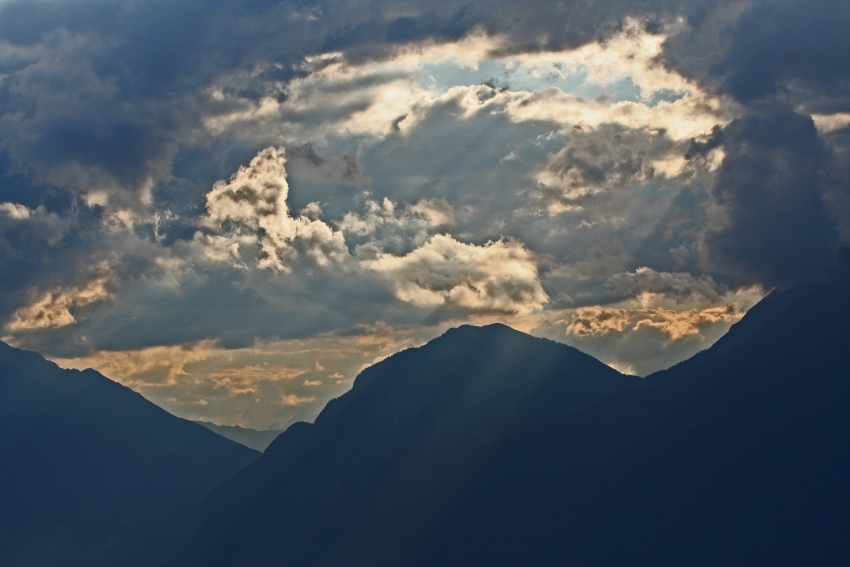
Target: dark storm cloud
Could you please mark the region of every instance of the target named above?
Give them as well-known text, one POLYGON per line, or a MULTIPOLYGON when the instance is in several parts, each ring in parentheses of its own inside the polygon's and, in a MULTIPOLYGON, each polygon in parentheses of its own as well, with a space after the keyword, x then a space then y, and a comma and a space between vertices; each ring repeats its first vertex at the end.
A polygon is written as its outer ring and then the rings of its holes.
POLYGON ((714 74, 725 77, 725 85, 730 93, 746 102, 773 96, 787 97, 792 102, 803 105, 808 112, 837 112, 850 110, 850 10, 845 2, 838 0, 819 0, 808 2, 783 0, 767 2, 760 2, 744 13, 733 30, 733 39, 725 58, 711 70, 714 74))
POLYGON ((723 15, 689 22, 693 31, 669 40, 664 60, 744 104, 743 116, 718 133, 707 146, 696 146, 692 156, 713 145, 724 148, 726 157, 711 196, 724 214, 710 216, 703 244, 711 269, 749 281, 772 284, 813 277, 824 272, 839 244, 848 244, 850 216, 847 187, 848 161, 842 134, 817 132, 811 118, 796 112, 828 114, 850 111, 850 11, 845 2, 826 0, 811 2, 784 0, 755 2, 723 15))
POLYGON ((801 115, 789 110, 753 111, 734 121, 708 144, 722 143, 725 156, 712 194, 719 208, 705 236, 708 259, 717 271, 731 273, 749 280, 773 285, 816 276, 824 270, 833 257, 837 245, 835 221, 825 211, 821 175, 828 158, 827 153, 810 117, 801 115))
POLYGON ((119 301, 102 303, 97 317, 80 321, 72 334, 45 328, 24 336, 27 346, 58 356, 77 356, 95 350, 129 350, 157 345, 175 345, 215 337, 223 348, 249 347, 257 340, 304 338, 352 326, 372 323, 376 316, 414 325, 421 322, 427 313, 412 313, 393 302, 390 292, 370 274, 348 275, 295 269, 294 273, 276 280, 254 274, 222 267, 196 271, 183 277, 179 291, 167 285, 128 285, 119 301))

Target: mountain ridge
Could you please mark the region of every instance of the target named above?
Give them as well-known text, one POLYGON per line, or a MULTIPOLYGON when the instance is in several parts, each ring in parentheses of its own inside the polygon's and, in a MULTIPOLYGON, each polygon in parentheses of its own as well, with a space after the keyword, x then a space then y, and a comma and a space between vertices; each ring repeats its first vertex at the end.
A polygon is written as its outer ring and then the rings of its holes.
POLYGON ((132 390, 91 370, 65 370, 35 353, 0 343, 0 462, 5 463, 0 474, 0 534, 0 563, 18 565, 104 566, 148 567, 162 564, 181 547, 197 527, 197 507, 207 492, 256 458, 259 453, 221 437, 203 427, 170 414, 132 390))
MULTIPOLYGON (((556 348, 572 359, 575 379, 588 370, 578 363, 593 358, 501 327, 453 329, 430 343, 389 358, 362 373, 349 394, 329 403, 314 425, 297 424, 274 442, 265 455, 208 496, 204 503, 206 520, 196 539, 171 562, 172 567, 228 565, 240 560, 257 566, 274 565, 284 553, 292 566, 548 565, 733 565, 836 564, 850 555, 850 493, 845 482, 850 475, 847 446, 850 354, 844 346, 850 341, 850 291, 827 285, 767 306, 761 321, 746 324, 732 348, 710 354, 678 377, 655 381, 608 374, 625 383, 569 407, 561 406, 568 390, 530 388, 524 392, 527 405, 514 418, 510 386, 500 391, 501 383, 522 383, 547 368, 546 348, 556 348), (402 403, 387 409, 381 396, 393 376, 404 376, 395 383, 434 382, 423 391, 465 381, 499 391, 462 408, 464 420, 453 416, 463 389, 451 396, 426 398, 451 417, 426 422, 410 417, 422 409, 402 403), (453 381, 432 372, 430 381, 422 372, 426 365, 457 365, 453 381), (473 368, 490 378, 479 383, 464 374, 473 368), (451 342, 463 344, 464 356, 453 358, 451 342), (398 446, 420 445, 407 452, 392 449, 393 432, 398 446)), ((414 389, 395 401, 416 400, 421 392, 414 389)))
MULTIPOLYGON (((508 426, 522 429, 584 406, 617 390, 640 387, 640 378, 623 375, 574 348, 523 334, 501 324, 482 328, 459 327, 424 345, 402 351, 361 372, 348 393, 329 402, 313 424, 294 424, 268 447, 264 456, 211 493, 202 506, 206 532, 198 537, 214 546, 189 560, 185 550, 172 564, 224 565, 242 561, 254 565, 274 564, 271 540, 281 548, 313 540, 319 527, 340 542, 373 541, 376 533, 414 547, 418 529, 432 524, 473 461, 501 437, 508 426), (336 505, 370 519, 350 525, 329 511, 336 505), (411 485, 443 487, 442 495, 427 499, 408 490, 411 485), (413 522, 397 521, 410 516, 399 508, 417 510, 413 522), (369 525, 372 535, 361 533, 369 525)), ((332 549, 324 548, 325 560, 332 562, 332 549)), ((294 565, 312 561, 289 557, 294 565)))

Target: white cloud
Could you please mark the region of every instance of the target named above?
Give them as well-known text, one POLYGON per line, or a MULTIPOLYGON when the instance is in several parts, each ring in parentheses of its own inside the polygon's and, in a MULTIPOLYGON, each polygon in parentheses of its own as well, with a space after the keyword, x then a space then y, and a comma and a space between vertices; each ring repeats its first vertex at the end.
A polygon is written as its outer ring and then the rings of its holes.
POLYGON ((349 255, 341 232, 332 230, 325 222, 303 216, 291 216, 287 202, 289 186, 286 178, 284 149, 269 147, 257 154, 247 166, 243 166, 227 181, 218 181, 206 196, 207 214, 204 225, 213 230, 212 234, 197 234, 194 241, 201 244, 203 256, 212 261, 234 260, 238 264, 242 246, 256 243, 258 250, 257 267, 277 271, 289 271, 288 263, 301 251, 321 267, 342 263, 349 255))
POLYGON ((449 203, 441 199, 423 199, 414 204, 398 207, 390 198, 384 198, 381 204, 371 200, 366 202, 366 211, 361 214, 353 211, 346 213, 338 224, 339 228, 354 240, 367 240, 357 247, 359 257, 373 256, 389 249, 401 250, 422 245, 429 236, 439 231, 445 231, 456 227, 455 212, 449 203))
MULTIPOLYGON (((693 81, 665 67, 659 60, 665 40, 681 26, 674 25, 659 33, 648 33, 637 19, 628 19, 618 35, 569 50, 518 53, 505 37, 473 33, 457 41, 437 44, 432 41, 405 45, 384 60, 351 64, 340 52, 308 57, 303 65, 307 75, 287 84, 283 102, 267 97, 258 101, 232 99, 241 109, 207 119, 207 129, 218 134, 232 129, 263 137, 275 136, 296 140, 360 136, 382 138, 397 129, 407 131, 430 106, 456 98, 469 114, 479 111, 505 113, 517 122, 543 120, 557 124, 567 131, 577 124, 592 128, 611 123, 631 128, 663 129, 675 141, 708 134, 715 125, 727 123, 734 115, 733 102, 711 95, 693 81), (628 80, 633 86, 628 100, 586 96, 590 86, 596 90, 614 87, 628 80), (481 86, 490 72, 506 77, 510 88, 497 90, 481 86)), ((226 98, 220 87, 210 90, 213 99, 226 98)))
POLYGON ((364 266, 387 277, 400 300, 421 306, 451 305, 477 311, 497 311, 526 313, 540 308, 549 300, 539 281, 537 258, 517 240, 502 240, 479 246, 462 243, 447 235, 435 235, 418 248, 403 256, 381 254, 376 259, 363 262, 364 266))
POLYGON ((30 209, 25 206, 15 203, 5 202, 0 204, 0 211, 12 219, 19 220, 25 220, 30 218, 33 213, 30 209))

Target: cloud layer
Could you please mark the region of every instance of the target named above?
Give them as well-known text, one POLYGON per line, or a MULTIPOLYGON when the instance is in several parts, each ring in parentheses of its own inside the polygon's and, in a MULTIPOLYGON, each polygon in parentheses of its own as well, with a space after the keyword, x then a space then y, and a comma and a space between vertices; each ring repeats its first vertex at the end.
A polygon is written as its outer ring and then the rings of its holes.
POLYGON ((618 368, 642 374, 665 366, 710 344, 772 286, 829 274, 837 249, 850 243, 850 110, 847 11, 839 2, 654 0, 642 3, 478 2, 398 0, 301 3, 255 0, 237 3, 7 0, 0 4, 0 317, 4 338, 74 365, 93 364, 179 413, 258 427, 317 407, 344 388, 361 365, 461 322, 498 320, 581 347, 618 368), (299 354, 298 341, 345 353, 333 366, 299 354))

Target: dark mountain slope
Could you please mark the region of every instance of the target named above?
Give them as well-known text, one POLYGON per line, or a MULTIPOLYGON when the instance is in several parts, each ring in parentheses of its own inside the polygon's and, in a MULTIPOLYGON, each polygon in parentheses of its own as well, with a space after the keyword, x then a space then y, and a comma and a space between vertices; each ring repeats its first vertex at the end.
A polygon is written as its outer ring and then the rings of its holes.
POLYGON ((362 372, 350 392, 329 403, 313 425, 296 423, 274 441, 263 457, 213 493, 204 504, 206 520, 199 536, 171 565, 187 566, 274 565, 402 565, 421 547, 423 537, 438 527, 479 460, 507 434, 528 430, 587 407, 613 393, 639 387, 641 379, 624 376, 573 348, 519 333, 501 324, 480 328, 466 326, 451 330, 423 347, 403 351, 362 372))
POLYGON ((203 421, 194 421, 198 424, 221 436, 241 444, 258 451, 263 452, 268 446, 283 430, 256 430, 248 428, 243 428, 239 426, 225 426, 203 421))
POLYGON ((12 566, 160 566, 190 539, 198 525, 197 506, 210 490, 259 457, 259 453, 221 437, 196 424, 171 415, 134 392, 92 371, 63 370, 35 353, 19 350, 0 342, 0 560, 0 564, 12 566))
POLYGON ((847 565, 850 561, 850 317, 850 291, 822 287, 800 295, 777 310, 745 341, 677 378, 633 389, 634 381, 607 372, 585 356, 499 328, 460 328, 420 349, 408 350, 362 373, 351 393, 330 404, 314 425, 296 425, 275 441, 263 458, 211 495, 206 504, 207 520, 198 537, 171 565, 455 566, 580 565, 714 566, 847 565))
POLYGON ((586 411, 511 439, 493 448, 475 471, 444 519, 407 565, 595 565, 712 566, 847 565, 850 561, 850 305, 849 290, 820 289, 788 307, 751 340, 720 358, 703 364, 681 380, 609 397, 586 411))
POLYGON ((728 332, 710 347, 683 361, 667 369, 656 372, 646 377, 646 384, 654 384, 675 379, 686 374, 702 364, 718 358, 741 346, 752 339, 767 325, 777 317, 786 309, 812 293, 828 287, 824 284, 797 284, 789 287, 774 290, 748 311, 740 321, 732 325, 728 332))

